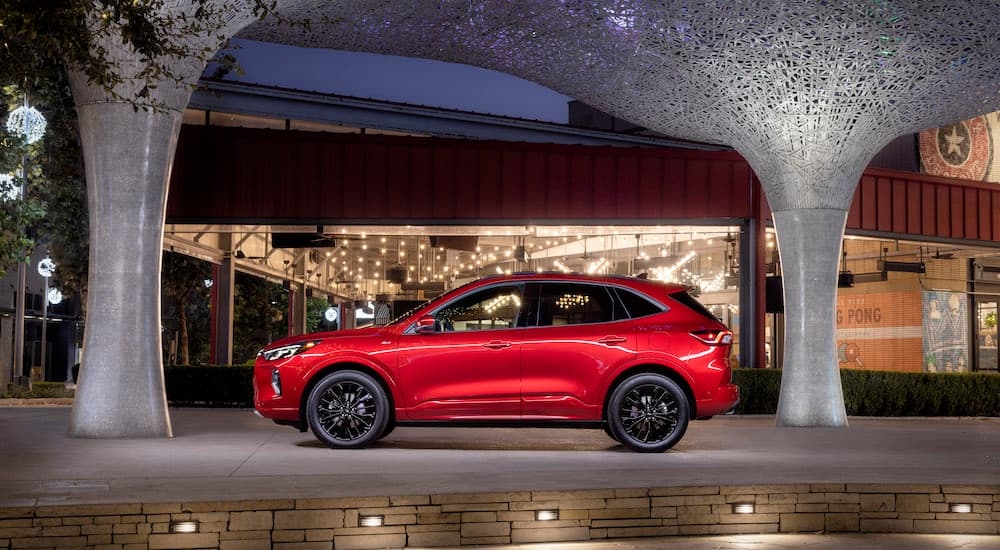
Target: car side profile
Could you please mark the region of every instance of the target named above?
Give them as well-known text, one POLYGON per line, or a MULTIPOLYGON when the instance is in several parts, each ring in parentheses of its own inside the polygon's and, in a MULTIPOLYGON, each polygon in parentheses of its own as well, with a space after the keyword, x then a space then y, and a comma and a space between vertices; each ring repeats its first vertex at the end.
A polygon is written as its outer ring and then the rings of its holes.
POLYGON ((683 438, 690 420, 730 412, 739 402, 739 389, 731 382, 730 351, 733 334, 681 286, 631 277, 533 273, 486 277, 446 293, 385 326, 293 336, 272 343, 258 353, 254 369, 254 404, 259 415, 312 433, 331 448, 356 448, 371 445, 400 425, 516 425, 603 428, 614 440, 638 452, 663 452, 683 438))

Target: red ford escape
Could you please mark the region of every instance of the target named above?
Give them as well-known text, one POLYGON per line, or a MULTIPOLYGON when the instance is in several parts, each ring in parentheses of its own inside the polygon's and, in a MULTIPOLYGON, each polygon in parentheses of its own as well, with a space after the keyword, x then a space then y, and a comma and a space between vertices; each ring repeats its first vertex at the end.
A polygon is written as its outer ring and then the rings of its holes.
POLYGON ((255 407, 261 416, 311 432, 322 442, 334 448, 362 448, 389 434, 396 425, 502 425, 603 427, 609 436, 636 452, 663 452, 681 440, 691 418, 705 418, 731 411, 739 401, 739 388, 731 383, 730 351, 733 334, 688 293, 685 287, 630 277, 540 273, 487 277, 448 292, 386 326, 294 336, 272 343, 259 352, 254 369, 255 407))

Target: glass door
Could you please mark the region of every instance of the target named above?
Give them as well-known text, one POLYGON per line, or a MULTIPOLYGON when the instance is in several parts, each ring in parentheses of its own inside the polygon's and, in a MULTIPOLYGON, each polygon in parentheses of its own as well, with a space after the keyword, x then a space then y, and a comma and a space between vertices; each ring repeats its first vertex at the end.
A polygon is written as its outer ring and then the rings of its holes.
POLYGON ((977 370, 998 372, 998 340, 997 336, 998 306, 998 299, 994 297, 981 297, 976 299, 976 313, 977 361, 977 370))

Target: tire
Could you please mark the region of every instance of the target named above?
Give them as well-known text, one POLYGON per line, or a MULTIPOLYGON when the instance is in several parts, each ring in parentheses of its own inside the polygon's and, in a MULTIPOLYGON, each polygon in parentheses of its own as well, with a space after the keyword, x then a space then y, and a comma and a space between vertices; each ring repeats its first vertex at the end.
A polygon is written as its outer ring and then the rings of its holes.
POLYGON ((613 431, 612 431, 608 422, 605 420, 602 424, 602 428, 604 432, 608 435, 608 437, 618 442, 618 440, 613 431))
POLYGON ((383 439, 392 433, 396 427, 396 424, 394 420, 390 420, 385 428, 381 434, 379 435, 378 440, 383 439))
POLYGON ((606 422, 614 438, 630 449, 639 452, 664 452, 681 440, 689 424, 690 407, 685 393, 675 382, 660 374, 644 373, 628 378, 615 388, 609 399, 606 414, 606 422))
POLYGON ((365 447, 376 441, 385 431, 390 418, 389 401, 380 384, 369 375, 356 371, 337 371, 327 375, 311 390, 307 403, 307 418, 309 426, 317 439, 331 447, 340 449, 365 447))

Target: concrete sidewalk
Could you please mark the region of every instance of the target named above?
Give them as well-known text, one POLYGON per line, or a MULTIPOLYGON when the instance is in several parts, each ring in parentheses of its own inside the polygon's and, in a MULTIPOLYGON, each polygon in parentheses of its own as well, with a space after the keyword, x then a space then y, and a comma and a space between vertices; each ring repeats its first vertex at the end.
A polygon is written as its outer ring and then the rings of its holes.
POLYGON ((140 440, 67 439, 68 406, 0 407, 0 547, 39 544, 49 528, 78 533, 61 542, 62 546, 101 547, 92 541, 135 541, 148 547, 267 548, 386 548, 473 544, 496 549, 620 550, 738 548, 887 548, 996 549, 1000 525, 1000 418, 851 418, 849 429, 775 428, 773 417, 722 417, 692 424, 680 445, 663 455, 628 452, 599 430, 468 428, 400 428, 368 450, 336 451, 323 447, 311 436, 257 417, 248 409, 170 409, 175 438, 140 440), (193 536, 167 534, 167 522, 198 518, 206 531, 193 536), (762 506, 751 517, 736 517, 728 504, 749 498, 762 506), (359 527, 359 513, 387 514, 386 527, 359 527), (972 515, 947 513, 952 498, 974 502, 972 515), (532 511, 554 507, 562 511, 558 522, 539 522, 532 511))
POLYGON ((224 498, 322 498, 376 495, 721 485, 754 485, 804 483, 872 483, 1000 485, 1000 418, 915 418, 893 419, 850 418, 850 429, 776 428, 772 417, 720 417, 692 424, 681 444, 663 455, 628 452, 599 430, 488 428, 401 428, 372 448, 339 452, 322 447, 311 435, 258 418, 248 409, 170 409, 175 438, 142 440, 94 440, 65 438, 69 413, 66 407, 0 408, 0 506, 14 506, 159 501, 194 501, 224 498))

